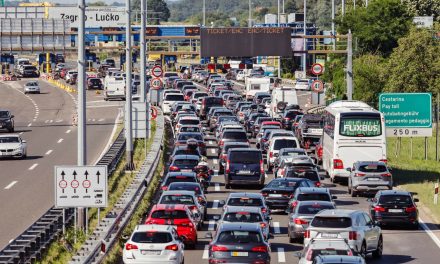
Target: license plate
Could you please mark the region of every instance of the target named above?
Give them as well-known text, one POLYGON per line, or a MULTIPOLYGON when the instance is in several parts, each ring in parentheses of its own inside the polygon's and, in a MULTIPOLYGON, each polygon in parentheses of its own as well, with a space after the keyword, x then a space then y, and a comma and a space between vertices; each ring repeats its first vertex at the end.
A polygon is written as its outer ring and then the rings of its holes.
POLYGON ((337 238, 338 236, 338 234, 334 233, 323 233, 322 232, 321 237, 326 238, 337 238))
POLYGON ((161 253, 161 251, 159 250, 141 250, 141 254, 144 255, 160 255, 161 253))
POLYGON ((381 179, 377 178, 367 178, 368 181, 378 181, 381 179))
POLYGON ((237 173, 240 174, 251 174, 251 171, 247 170, 241 170, 237 173))
POLYGON ((248 256, 248 252, 231 252, 231 256, 238 257, 246 257, 248 256))
POLYGON ((183 169, 180 171, 185 172, 192 172, 192 170, 190 169, 183 169))
POLYGON ((401 209, 388 209, 388 212, 393 213, 400 213, 404 211, 401 209))
POLYGON ((270 197, 282 197, 282 194, 269 194, 270 197))

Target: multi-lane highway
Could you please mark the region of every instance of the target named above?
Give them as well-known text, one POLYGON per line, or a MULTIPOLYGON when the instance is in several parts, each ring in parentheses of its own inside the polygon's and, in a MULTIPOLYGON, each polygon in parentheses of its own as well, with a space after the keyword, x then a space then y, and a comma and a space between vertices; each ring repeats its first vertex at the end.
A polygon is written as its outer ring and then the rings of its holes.
MULTIPOLYGON (((19 81, 0 83, 0 109, 10 110, 15 117, 15 133, 19 134, 28 142, 28 157, 24 160, 12 159, 0 160, 0 218, 0 248, 4 247, 9 241, 17 236, 54 205, 54 197, 53 174, 55 165, 75 165, 77 154, 77 127, 72 125, 76 106, 76 94, 67 92, 40 80, 41 94, 23 94, 23 84, 32 79, 23 79, 19 81)), ((105 149, 114 130, 116 118, 123 102, 105 102, 102 95, 89 91, 87 95, 87 158, 88 164, 93 164, 105 149)))

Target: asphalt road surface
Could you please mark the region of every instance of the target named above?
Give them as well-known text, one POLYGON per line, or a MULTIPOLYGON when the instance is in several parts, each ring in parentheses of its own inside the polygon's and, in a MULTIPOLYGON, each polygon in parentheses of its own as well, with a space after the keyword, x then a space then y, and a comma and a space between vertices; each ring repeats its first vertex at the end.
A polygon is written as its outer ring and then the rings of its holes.
MULTIPOLYGON (((15 117, 15 133, 20 134, 28 143, 28 156, 26 160, 12 159, 7 159, 0 160, 0 249, 7 245, 10 240, 14 239, 50 208, 54 205, 54 165, 75 165, 77 160, 77 127, 72 125, 75 108, 76 95, 67 92, 40 80, 41 94, 33 94, 23 95, 23 85, 31 79, 23 79, 15 82, 0 83, 0 109, 9 109, 15 117)), ((108 143, 113 130, 116 118, 123 102, 105 102, 102 95, 98 94, 94 91, 87 91, 87 158, 88 164, 92 164, 98 159, 108 143)))

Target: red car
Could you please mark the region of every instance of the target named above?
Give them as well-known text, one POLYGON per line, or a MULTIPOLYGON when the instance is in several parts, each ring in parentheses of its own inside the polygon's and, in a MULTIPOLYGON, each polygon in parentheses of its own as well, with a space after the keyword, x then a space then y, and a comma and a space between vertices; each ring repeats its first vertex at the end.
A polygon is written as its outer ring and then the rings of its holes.
POLYGON ((155 204, 152 208, 148 217, 145 222, 145 224, 150 224, 171 225, 175 226, 178 234, 183 240, 183 241, 188 247, 195 248, 198 240, 197 237, 197 225, 192 218, 192 214, 186 205, 180 204, 171 205, 169 204, 155 204))
POLYGON ((262 122, 260 127, 267 126, 278 126, 281 130, 282 125, 281 122, 275 121, 264 121, 262 122))

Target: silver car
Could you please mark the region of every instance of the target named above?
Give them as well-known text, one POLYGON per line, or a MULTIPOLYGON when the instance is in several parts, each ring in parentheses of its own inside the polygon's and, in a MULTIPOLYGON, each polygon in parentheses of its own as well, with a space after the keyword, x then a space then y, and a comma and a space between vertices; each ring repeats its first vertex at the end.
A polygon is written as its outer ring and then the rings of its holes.
POLYGON ((27 142, 24 140, 18 135, 1 135, 0 138, 0 158, 5 157, 21 157, 19 158, 25 159, 27 155, 27 142))
POLYGON ((378 258, 382 256, 383 246, 383 238, 381 228, 370 217, 366 212, 358 210, 336 209, 324 210, 315 215, 304 235, 304 246, 308 245, 313 238, 343 238, 347 240, 351 248, 364 257, 371 252, 374 257, 378 258))
POLYGON ((315 258, 319 256, 333 255, 352 256, 355 254, 348 244, 346 239, 340 238, 330 238, 332 239, 324 238, 319 238, 315 239, 312 239, 308 245, 303 249, 302 253, 297 254, 300 259, 299 264, 312 264, 315 258))
POLYGON ((357 196, 360 193, 376 192, 379 190, 391 190, 393 187, 393 179, 388 167, 385 162, 379 161, 359 161, 354 163, 352 168, 345 169, 351 173, 348 180, 348 193, 353 197, 357 196))
POLYGON ((32 82, 27 82, 24 87, 24 92, 25 94, 30 93, 37 93, 39 94, 41 90, 39 85, 37 81, 30 81, 32 82))
POLYGON ((314 260, 313 264, 339 264, 337 263, 346 264, 364 264, 366 263, 364 259, 362 257, 358 256, 354 256, 334 255, 326 255, 322 256, 317 256, 314 260))

